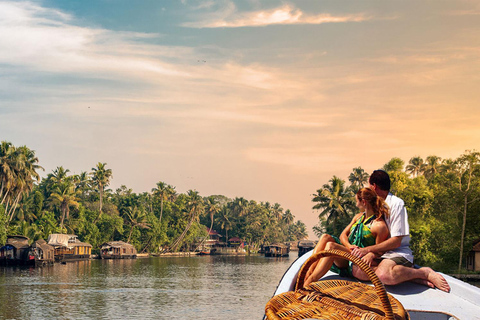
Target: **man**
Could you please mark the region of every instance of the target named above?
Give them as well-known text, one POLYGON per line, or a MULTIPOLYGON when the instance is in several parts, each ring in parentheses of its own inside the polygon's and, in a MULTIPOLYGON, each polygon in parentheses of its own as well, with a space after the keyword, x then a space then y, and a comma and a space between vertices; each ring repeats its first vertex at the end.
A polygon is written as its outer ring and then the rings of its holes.
MULTIPOLYGON (((372 173, 369 179, 370 186, 379 196, 383 198, 390 208, 390 216, 385 220, 390 231, 390 238, 385 241, 375 245, 364 248, 357 248, 352 250, 352 254, 358 257, 362 257, 366 261, 370 261, 377 257, 381 256, 381 260, 378 266, 374 266, 373 269, 382 282, 387 285, 393 285, 407 281, 414 281, 446 292, 450 292, 450 287, 444 277, 430 268, 424 267, 418 269, 412 268, 413 264, 413 255, 409 245, 410 240, 408 218, 403 200, 390 193, 390 179, 388 174, 382 170, 377 170, 372 173)), ((353 275, 360 280, 368 280, 366 274, 354 265, 353 271, 353 275)))

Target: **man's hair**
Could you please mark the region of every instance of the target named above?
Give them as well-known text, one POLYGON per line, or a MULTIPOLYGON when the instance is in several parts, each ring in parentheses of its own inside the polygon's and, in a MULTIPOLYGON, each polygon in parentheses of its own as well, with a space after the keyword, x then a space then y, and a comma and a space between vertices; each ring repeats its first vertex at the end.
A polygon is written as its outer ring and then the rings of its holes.
POLYGON ((386 191, 390 191, 391 183, 390 178, 387 172, 383 170, 375 170, 370 176, 369 181, 370 185, 376 184, 381 190, 386 191))

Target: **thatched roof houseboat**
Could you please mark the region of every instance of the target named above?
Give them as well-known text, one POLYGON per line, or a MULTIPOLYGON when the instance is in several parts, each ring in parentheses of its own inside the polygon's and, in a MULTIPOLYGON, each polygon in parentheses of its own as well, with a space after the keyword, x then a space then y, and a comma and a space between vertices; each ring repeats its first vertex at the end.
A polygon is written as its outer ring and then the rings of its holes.
POLYGON ((55 261, 78 260, 85 260, 90 259, 91 253, 92 245, 80 241, 76 235, 58 234, 50 234, 48 238, 48 244, 54 247, 55 253, 55 261))
POLYGON ((6 236, 8 237, 5 245, 0 248, 0 264, 5 265, 25 265, 34 262, 34 258, 29 256, 29 238, 25 236, 17 235, 6 236))
POLYGON ((299 240, 298 243, 298 257, 300 257, 307 252, 315 248, 316 242, 312 240, 299 240))
POLYGON ((100 255, 102 259, 133 259, 137 258, 137 252, 136 248, 132 245, 128 243, 121 241, 110 241, 112 242, 107 242, 101 245, 100 250, 100 255))
POLYGON ((35 260, 35 264, 36 266, 40 266, 52 264, 54 263, 54 254, 55 250, 53 246, 49 245, 45 240, 41 239, 33 243, 30 249, 30 255, 33 255, 35 260))
POLYGON ((284 244, 279 243, 275 244, 272 244, 264 248, 265 252, 265 257, 284 257, 289 256, 289 246, 288 246, 284 244))

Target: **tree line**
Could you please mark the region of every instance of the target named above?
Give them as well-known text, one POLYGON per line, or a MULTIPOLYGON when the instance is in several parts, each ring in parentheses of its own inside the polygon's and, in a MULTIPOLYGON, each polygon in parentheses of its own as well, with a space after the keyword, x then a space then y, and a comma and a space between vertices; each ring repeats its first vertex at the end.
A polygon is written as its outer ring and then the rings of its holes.
POLYGON ((207 227, 216 231, 223 236, 222 240, 226 241, 232 237, 240 237, 253 251, 263 244, 300 240, 308 237, 304 222, 297 221, 290 210, 284 210, 279 203, 258 202, 240 197, 230 199, 222 195, 214 195, 203 197, 195 190, 190 190, 185 193, 177 193, 174 186, 160 180, 150 192, 136 193, 123 185, 114 191, 108 189, 114 173, 105 164, 100 162, 88 172, 84 171, 79 174, 72 174, 69 169, 59 166, 44 178, 40 177, 39 172, 42 168, 34 151, 25 146, 16 147, 10 142, 2 141, 0 147, 0 246, 5 243, 7 235, 23 235, 29 237, 32 242, 38 239, 47 239, 49 234, 56 233, 76 234, 83 241, 92 244, 94 251, 103 243, 114 240, 122 240, 133 244, 139 252, 180 251, 192 250, 204 239, 208 237, 207 227))
MULTIPOLYGON (((424 158, 417 156, 412 157, 406 165, 402 159, 394 157, 381 168, 388 172, 392 181, 391 192, 404 200, 408 212, 411 238, 411 246, 417 264, 430 266, 444 272, 453 272, 465 267, 466 257, 473 244, 480 239, 480 179, 480 152, 468 150, 456 159, 443 159, 434 155, 424 158)), ((319 209, 319 222, 314 228, 314 232, 319 236, 324 233, 339 235, 358 210, 355 206, 355 194, 361 188, 368 185, 369 174, 360 167, 356 167, 348 177, 348 183, 335 175, 313 195, 314 209, 319 209)))

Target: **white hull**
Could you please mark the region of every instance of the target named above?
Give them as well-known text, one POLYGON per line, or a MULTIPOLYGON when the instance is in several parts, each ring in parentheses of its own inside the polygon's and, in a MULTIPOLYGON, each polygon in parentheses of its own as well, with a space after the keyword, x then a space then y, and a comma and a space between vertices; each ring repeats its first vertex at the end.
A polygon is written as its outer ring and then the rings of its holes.
MULTIPOLYGON (((418 284, 409 282, 394 286, 386 286, 387 292, 399 300, 408 311, 412 320, 449 319, 474 320, 480 320, 480 289, 462 281, 444 274, 442 274, 448 282, 451 288, 451 292, 447 293, 418 284)), ((300 257, 292 264, 284 275, 277 288, 274 295, 293 290, 295 285, 298 273, 302 265, 311 256, 312 250, 300 257)), ((328 272, 323 279, 342 279, 340 276, 332 272, 328 272)))

